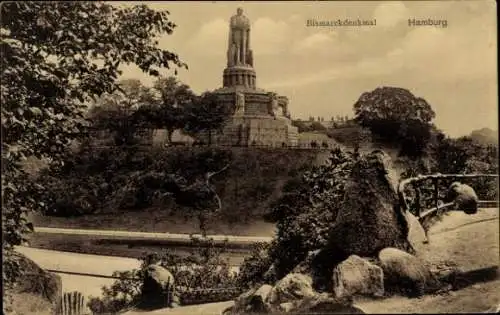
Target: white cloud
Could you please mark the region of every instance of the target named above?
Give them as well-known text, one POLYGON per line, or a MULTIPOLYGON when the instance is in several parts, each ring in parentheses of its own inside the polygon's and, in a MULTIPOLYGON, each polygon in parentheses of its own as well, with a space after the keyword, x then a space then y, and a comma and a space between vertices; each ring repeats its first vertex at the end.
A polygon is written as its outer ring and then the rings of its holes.
POLYGON ((387 59, 374 58, 366 58, 354 63, 342 63, 333 65, 329 63, 329 67, 321 71, 315 72, 310 74, 302 75, 283 80, 266 83, 262 85, 271 88, 298 87, 302 87, 306 85, 330 81, 337 79, 343 79, 364 78, 378 76, 383 76, 389 74, 394 71, 394 67, 391 67, 387 59))
POLYGON ((296 42, 292 48, 291 52, 295 54, 311 54, 326 53, 331 54, 333 48, 335 43, 336 33, 332 32, 328 33, 316 33, 311 35, 300 41, 296 42))
POLYGON ((272 55, 281 53, 287 49, 287 45, 290 40, 290 26, 284 21, 276 21, 267 17, 258 19, 252 24, 250 39, 252 49, 256 55, 272 55))
POLYGON ((224 55, 227 49, 227 42, 228 38, 229 26, 228 21, 221 18, 207 22, 201 26, 201 27, 195 34, 188 42, 188 47, 200 54, 220 55, 224 55))
POLYGON ((373 14, 373 16, 377 21, 377 26, 381 26, 389 28, 393 27, 401 21, 409 19, 409 11, 403 2, 397 1, 388 1, 390 2, 385 2, 378 5, 373 14))

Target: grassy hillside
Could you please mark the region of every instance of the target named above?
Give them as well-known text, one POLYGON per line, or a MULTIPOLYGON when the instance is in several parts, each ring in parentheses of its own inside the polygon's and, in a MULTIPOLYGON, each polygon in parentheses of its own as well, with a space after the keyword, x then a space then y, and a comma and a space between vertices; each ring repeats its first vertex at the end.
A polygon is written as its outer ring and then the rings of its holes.
MULTIPOLYGON (((231 153, 231 165, 225 172, 213 178, 213 182, 222 201, 223 208, 218 218, 213 218, 209 225, 209 233, 227 233, 247 235, 263 234, 267 235, 272 234, 274 229, 273 225, 264 223, 261 215, 267 211, 269 203, 278 198, 285 183, 303 170, 315 164, 321 164, 329 155, 330 150, 311 150, 271 148, 223 148, 231 153)), ((54 217, 35 215, 34 220, 37 226, 83 228, 96 228, 159 232, 198 233, 198 222, 190 216, 190 210, 181 208, 172 202, 159 202, 145 209, 136 210, 130 209, 102 209, 95 214, 86 214, 82 216, 66 217, 54 217)), ((171 155, 181 159, 188 159, 204 149, 193 147, 178 147, 162 153, 171 155)), ((134 170, 124 170, 119 168, 114 172, 113 177, 126 177, 134 170)), ((137 163, 142 166, 148 163, 137 163)))

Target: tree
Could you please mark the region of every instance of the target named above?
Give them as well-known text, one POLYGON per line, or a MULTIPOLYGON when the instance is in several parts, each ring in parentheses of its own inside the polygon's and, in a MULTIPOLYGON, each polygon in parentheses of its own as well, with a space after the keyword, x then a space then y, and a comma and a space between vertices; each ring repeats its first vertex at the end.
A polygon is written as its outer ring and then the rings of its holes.
POLYGON ((470 137, 475 141, 482 144, 487 145, 494 145, 498 146, 498 132, 493 130, 489 128, 481 128, 483 129, 474 130, 471 132, 470 137))
POLYGON ((416 156, 422 154, 431 135, 432 123, 435 114, 430 105, 422 98, 416 97, 409 91, 403 88, 387 87, 382 87, 369 92, 363 93, 354 105, 355 117, 355 121, 362 126, 367 128, 375 135, 379 136, 381 140, 389 143, 401 145, 401 155, 416 156))
POLYGON ((93 106, 90 110, 88 115, 92 123, 92 127, 98 130, 106 130, 112 133, 115 145, 132 145, 137 143, 136 134, 140 129, 153 129, 155 126, 154 121, 157 116, 156 109, 154 105, 155 100, 151 90, 143 86, 139 80, 133 79, 119 81, 120 92, 118 90, 111 94, 106 94, 97 99, 93 106))
POLYGON ((53 165, 58 165, 70 141, 79 136, 84 125, 83 113, 89 101, 106 93, 110 94, 119 88, 116 81, 121 72, 119 68, 120 64, 136 64, 142 71, 157 76, 160 68, 185 67, 176 54, 157 47, 157 37, 163 34, 171 34, 176 25, 170 21, 168 11, 155 11, 144 5, 122 8, 104 2, 54 2, 48 3, 26 2, 8 2, 1 5, 1 45, 2 153, 2 184, 3 206, 2 216, 4 265, 4 279, 6 284, 12 283, 19 270, 13 260, 9 260, 14 245, 20 245, 25 239, 25 234, 33 228, 26 218, 27 211, 42 209, 44 205, 41 193, 45 188, 31 182, 21 167, 21 162, 27 157, 48 158, 53 165))
POLYGON ((165 128, 167 131, 168 142, 172 143, 172 135, 175 130, 184 128, 186 124, 186 109, 195 101, 196 96, 189 86, 180 82, 174 77, 170 77, 164 78, 160 77, 154 84, 154 88, 160 95, 160 99, 157 105, 156 125, 160 128, 165 128))
POLYGON ((232 108, 226 104, 218 101, 217 95, 209 92, 205 92, 200 96, 187 108, 186 115, 186 125, 185 130, 193 134, 207 134, 209 146, 212 142, 212 132, 222 130, 229 118, 234 112, 234 108, 232 108))

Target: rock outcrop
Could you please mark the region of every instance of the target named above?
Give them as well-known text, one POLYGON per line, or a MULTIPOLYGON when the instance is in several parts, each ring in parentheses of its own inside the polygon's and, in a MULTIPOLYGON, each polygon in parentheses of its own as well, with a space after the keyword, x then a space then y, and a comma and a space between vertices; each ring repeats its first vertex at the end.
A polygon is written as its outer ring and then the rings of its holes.
POLYGON ((314 288, 319 291, 330 290, 333 267, 345 260, 351 255, 356 255, 362 257, 377 257, 379 251, 387 247, 394 247, 413 254, 415 251, 408 238, 410 227, 406 214, 399 204, 399 199, 394 187, 395 179, 390 177, 391 171, 390 158, 384 153, 380 151, 375 151, 371 153, 360 157, 356 162, 346 183, 344 198, 335 222, 331 228, 327 244, 315 256, 311 265, 311 273, 314 280, 314 288))
POLYGON ((348 298, 336 298, 332 294, 315 292, 312 288, 312 280, 306 275, 291 273, 276 283, 274 287, 269 285, 264 285, 252 289, 239 296, 235 301, 234 306, 230 307, 223 312, 224 315, 257 314, 278 314, 285 313, 298 314, 320 312, 336 313, 343 314, 348 313, 363 314, 364 312, 358 308, 352 305, 352 299, 348 298))
POLYGON ((268 313, 272 311, 272 306, 268 302, 268 298, 271 291, 273 287, 270 285, 262 285, 262 286, 254 288, 242 294, 235 300, 235 305, 224 311, 224 314, 234 314, 257 313, 268 313))
POLYGON ((14 298, 14 303, 12 306, 14 312, 19 312, 29 314, 55 314, 59 308, 61 302, 62 292, 62 284, 60 276, 46 271, 39 266, 32 260, 19 253, 15 253, 13 259, 18 263, 20 270, 20 275, 16 281, 13 292, 14 298), (36 305, 34 313, 25 313, 31 309, 31 304, 36 305), (22 297, 22 302, 18 297, 22 297), (22 307, 22 311, 17 309, 22 307))
POLYGON ((335 297, 340 298, 349 297, 359 295, 382 297, 384 294, 384 275, 381 268, 356 255, 352 255, 340 264, 336 266, 333 272, 333 290, 335 297))
POLYGON ((413 253, 413 249, 407 239, 409 226, 405 216, 399 204, 399 200, 393 185, 394 179, 389 177, 390 159, 386 154, 380 151, 375 151, 361 158, 355 164, 346 186, 345 195, 335 223, 331 231, 329 245, 332 251, 344 253, 344 257, 351 255, 357 255, 363 257, 374 257, 382 248, 393 247, 413 253))
POLYGON ((366 314, 363 310, 353 304, 351 299, 342 299, 333 297, 329 294, 322 293, 324 294, 318 294, 303 300, 294 308, 292 313, 299 314, 366 314))
POLYGON ((312 281, 311 277, 303 274, 297 273, 290 273, 282 279, 278 281, 272 289, 269 296, 269 303, 275 305, 279 305, 283 303, 292 302, 313 296, 317 293, 312 289, 312 281))

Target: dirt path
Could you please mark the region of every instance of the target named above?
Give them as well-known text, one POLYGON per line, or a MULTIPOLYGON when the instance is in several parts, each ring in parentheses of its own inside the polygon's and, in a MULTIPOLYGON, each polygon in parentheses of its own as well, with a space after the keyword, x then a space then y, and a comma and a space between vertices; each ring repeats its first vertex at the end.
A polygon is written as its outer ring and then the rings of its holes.
MULTIPOLYGON (((473 216, 460 212, 450 212, 445 215, 442 220, 430 229, 430 243, 422 254, 423 258, 433 263, 437 263, 446 260, 451 260, 466 271, 499 265, 499 222, 498 209, 483 209, 473 216)), ((500 279, 493 281, 481 283, 442 295, 427 296, 417 299, 410 299, 403 297, 394 297, 380 301, 372 301, 362 300, 357 303, 366 313, 450 313, 481 312, 500 302, 500 279)))

